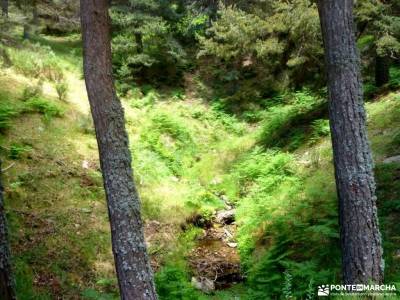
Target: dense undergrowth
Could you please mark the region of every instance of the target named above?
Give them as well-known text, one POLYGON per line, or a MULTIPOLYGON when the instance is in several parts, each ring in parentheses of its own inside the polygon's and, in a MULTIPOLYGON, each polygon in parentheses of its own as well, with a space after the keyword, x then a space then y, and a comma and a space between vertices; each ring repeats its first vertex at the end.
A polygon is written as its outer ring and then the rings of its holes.
MULTIPOLYGON (((283 296, 312 300, 317 284, 340 282, 340 260, 336 196, 324 92, 317 93, 306 89, 265 100, 266 104, 256 117, 227 113, 222 99, 201 99, 188 95, 185 90, 157 89, 148 86, 131 89, 123 100, 131 144, 136 180, 141 196, 145 221, 156 220, 171 230, 166 242, 160 241, 152 242, 148 250, 157 261, 156 283, 160 299, 276 299, 283 296), (199 215, 206 221, 227 204, 237 207, 236 222, 239 228, 236 236, 245 282, 213 295, 205 295, 194 289, 190 283, 191 272, 185 259, 203 230, 189 225, 181 229, 193 215, 199 215)), ((20 48, 4 47, 12 65, 1 68, 0 107, 1 154, 7 171, 4 176, 19 299, 49 299, 61 296, 65 299, 117 299, 117 289, 110 246, 108 223, 92 125, 83 86, 75 86, 76 80, 81 80, 80 59, 76 36, 63 38, 33 37, 33 42, 24 42, 20 48)), ((387 283, 400 283, 398 248, 400 206, 399 163, 382 163, 385 158, 399 154, 400 138, 400 95, 395 91, 375 98, 367 106, 369 117, 369 131, 377 164, 376 168, 380 218, 384 240, 387 283)), ((393 68, 390 88, 396 89, 400 80, 399 71, 393 68)))

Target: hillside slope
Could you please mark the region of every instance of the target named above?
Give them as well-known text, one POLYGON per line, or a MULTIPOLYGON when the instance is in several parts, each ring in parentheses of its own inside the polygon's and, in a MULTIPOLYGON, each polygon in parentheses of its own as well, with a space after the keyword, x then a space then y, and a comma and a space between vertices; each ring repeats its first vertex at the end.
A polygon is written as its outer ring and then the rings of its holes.
MULTIPOLYGON (((322 282, 335 282, 339 280, 339 257, 336 200, 328 126, 324 113, 313 114, 318 97, 305 90, 274 101, 261 113, 261 122, 251 123, 224 110, 218 101, 207 102, 194 92, 200 83, 191 77, 185 88, 156 90, 150 87, 134 88, 123 101, 134 163, 135 177, 140 192, 147 239, 161 299, 232 299, 239 296, 243 299, 260 299, 282 293, 284 282, 290 282, 295 288, 293 295, 303 297, 322 282), (240 257, 242 273, 247 282, 210 295, 195 291, 189 282, 196 269, 190 263, 193 250, 198 250, 211 228, 216 231, 228 228, 214 222, 216 212, 236 207, 237 212, 233 230, 238 232, 230 240, 235 256, 240 257), (273 134, 268 146, 264 142, 268 134, 273 134), (326 263, 327 255, 336 259, 326 263)), ((11 46, 5 47, 13 66, 1 68, 0 106, 1 154, 5 170, 4 181, 19 299, 117 299, 117 289, 110 246, 110 235, 96 145, 82 74, 78 35, 64 38, 37 37, 18 48, 11 46), (60 80, 53 78, 57 72, 62 74, 62 83, 68 87, 68 93, 64 100, 59 99, 57 89, 60 80)), ((400 215, 399 159, 386 160, 399 154, 400 138, 400 92, 391 92, 368 103, 369 131, 376 160, 381 224, 384 235, 388 282, 400 282, 398 243, 400 229, 396 221, 400 215)), ((214 249, 207 253, 212 258, 214 249)))

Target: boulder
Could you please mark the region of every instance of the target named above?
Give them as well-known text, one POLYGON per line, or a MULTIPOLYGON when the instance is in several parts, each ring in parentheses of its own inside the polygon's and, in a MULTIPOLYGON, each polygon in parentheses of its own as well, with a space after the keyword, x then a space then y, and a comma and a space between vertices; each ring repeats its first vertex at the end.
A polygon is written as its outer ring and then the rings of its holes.
POLYGON ((192 286, 199 290, 200 290, 205 293, 208 294, 212 293, 215 289, 215 285, 213 281, 205 277, 201 277, 197 278, 198 277, 192 277, 191 282, 192 286))
POLYGON ((390 157, 384 160, 383 163, 387 164, 396 163, 400 163, 400 155, 396 156, 390 157))
POLYGON ((235 215, 236 211, 235 209, 231 209, 229 210, 219 211, 216 216, 216 222, 222 224, 232 224, 235 220, 235 215))

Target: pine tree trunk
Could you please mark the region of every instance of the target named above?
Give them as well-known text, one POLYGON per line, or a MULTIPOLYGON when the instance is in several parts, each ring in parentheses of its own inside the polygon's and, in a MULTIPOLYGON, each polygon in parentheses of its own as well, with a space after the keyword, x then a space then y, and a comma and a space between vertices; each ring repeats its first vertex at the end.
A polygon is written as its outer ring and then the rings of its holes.
POLYGON ((23 29, 23 39, 25 40, 30 39, 30 26, 28 24, 24 24, 23 29))
POLYGON ((152 272, 147 254, 140 211, 140 202, 133 178, 128 138, 125 128, 123 108, 116 94, 112 76, 111 51, 109 27, 108 0, 81 0, 81 16, 84 53, 84 71, 88 95, 95 126, 101 165, 111 227, 112 243, 117 275, 122 299, 131 300, 139 300, 144 299, 148 300, 157 299, 152 272))
POLYGON ((137 53, 140 54, 144 53, 143 52, 143 47, 144 49, 143 42, 142 34, 138 32, 139 33, 135 33, 135 40, 137 49, 137 53))
POLYGON ((390 79, 389 68, 389 59, 386 57, 382 57, 378 55, 377 55, 375 59, 375 83, 377 87, 380 87, 388 83, 390 79))
POLYGON ((359 63, 359 55, 356 48, 353 19, 353 0, 319 0, 318 5, 324 41, 328 82, 329 100, 329 109, 333 148, 336 182, 339 201, 339 205, 343 279, 346 284, 367 283, 374 282, 379 283, 383 281, 383 265, 381 239, 378 223, 372 158, 366 130, 366 118, 363 101, 362 86, 359 63))
MULTIPOLYGON (((11 257, 8 240, 8 233, 3 197, 3 189, 0 178, 0 300, 15 300, 16 298, 14 280, 11 265, 11 257)), ((1 163, 0 165, 0 175, 1 177, 1 163)))
POLYGON ((8 0, 1 0, 2 2, 2 15, 8 17, 8 0))
POLYGON ((39 17, 38 12, 37 1, 33 1, 32 14, 32 22, 34 25, 38 25, 39 23, 39 17))

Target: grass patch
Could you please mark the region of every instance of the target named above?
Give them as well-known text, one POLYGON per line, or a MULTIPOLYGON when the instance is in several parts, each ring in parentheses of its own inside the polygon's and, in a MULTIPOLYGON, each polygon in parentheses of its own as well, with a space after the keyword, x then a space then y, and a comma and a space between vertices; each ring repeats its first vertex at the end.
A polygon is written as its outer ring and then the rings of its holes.
POLYGON ((48 121, 52 118, 57 117, 62 117, 63 115, 63 109, 58 105, 43 98, 39 98, 35 97, 36 98, 32 98, 25 102, 25 105, 24 112, 34 112, 39 113, 43 115, 46 121, 48 121))

